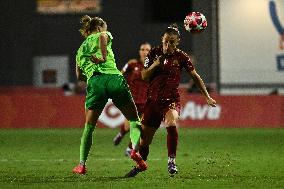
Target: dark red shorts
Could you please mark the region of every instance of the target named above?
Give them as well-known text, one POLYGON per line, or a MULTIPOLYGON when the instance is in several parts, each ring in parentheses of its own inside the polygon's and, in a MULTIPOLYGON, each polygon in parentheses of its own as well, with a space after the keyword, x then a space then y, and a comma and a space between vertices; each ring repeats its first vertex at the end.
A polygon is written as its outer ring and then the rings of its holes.
POLYGON ((144 108, 144 113, 142 121, 142 124, 147 127, 150 127, 159 128, 161 123, 164 119, 166 114, 170 109, 175 109, 179 114, 180 112, 180 105, 179 101, 163 102, 161 102, 147 101, 144 108))

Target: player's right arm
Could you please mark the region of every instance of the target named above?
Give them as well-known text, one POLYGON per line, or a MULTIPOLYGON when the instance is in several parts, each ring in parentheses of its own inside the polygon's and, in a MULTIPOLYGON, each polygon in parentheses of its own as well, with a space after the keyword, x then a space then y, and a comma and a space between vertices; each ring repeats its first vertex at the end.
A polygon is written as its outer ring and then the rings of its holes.
POLYGON ((131 68, 131 64, 132 64, 138 61, 136 60, 138 59, 130 59, 124 66, 121 71, 122 74, 124 74, 128 72, 130 72, 131 68))
POLYGON ((95 63, 96 64, 104 63, 106 62, 107 52, 107 51, 108 35, 105 33, 101 33, 99 40, 100 40, 100 48, 102 56, 103 57, 99 58, 94 55, 91 56, 91 61, 95 63))
POLYGON ((150 51, 145 60, 144 67, 145 68, 141 71, 142 79, 146 81, 150 81, 150 79, 154 72, 159 66, 161 61, 161 56, 159 56, 155 55, 154 51, 150 51))

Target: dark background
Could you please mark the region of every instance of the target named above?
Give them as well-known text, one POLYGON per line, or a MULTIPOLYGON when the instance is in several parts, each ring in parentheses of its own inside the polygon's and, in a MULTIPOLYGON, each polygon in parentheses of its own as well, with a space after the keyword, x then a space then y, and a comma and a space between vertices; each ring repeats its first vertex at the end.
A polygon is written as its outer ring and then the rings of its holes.
MULTIPOLYGON (((119 69, 131 58, 135 58, 138 54, 138 50, 140 43, 145 41, 149 42, 154 46, 160 45, 161 36, 168 25, 174 22, 178 23, 181 34, 182 42, 179 47, 188 53, 193 53, 197 60, 196 69, 206 83, 218 83, 218 63, 217 40, 217 18, 216 13, 217 9, 216 0, 196 0, 188 1, 182 0, 172 1, 154 0, 156 1, 140 0, 102 0, 102 10, 100 14, 95 14, 106 20, 108 24, 108 30, 114 35, 113 48, 119 69), (183 27, 183 19, 189 11, 200 11, 205 15, 209 23, 207 29, 202 34, 189 34, 183 27)), ((46 15, 40 14, 36 12, 36 2, 33 0, 0 0, 1 9, 0 28, 1 35, 0 62, 0 86, 29 86, 33 85, 33 57, 47 55, 68 55, 70 60, 70 68, 69 73, 71 82, 75 81, 75 54, 83 39, 78 32, 80 17, 84 14, 46 15)), ((182 82, 187 82, 188 78, 183 72, 182 82)))

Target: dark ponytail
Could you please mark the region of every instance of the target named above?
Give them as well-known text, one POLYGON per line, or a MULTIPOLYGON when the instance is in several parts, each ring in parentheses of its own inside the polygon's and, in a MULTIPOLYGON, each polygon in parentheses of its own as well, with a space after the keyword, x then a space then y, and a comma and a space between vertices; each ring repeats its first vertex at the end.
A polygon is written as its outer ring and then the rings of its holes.
POLYGON ((178 35, 176 36, 180 37, 180 33, 178 27, 176 23, 175 23, 173 24, 172 24, 168 27, 167 28, 165 32, 166 33, 170 35, 178 35))

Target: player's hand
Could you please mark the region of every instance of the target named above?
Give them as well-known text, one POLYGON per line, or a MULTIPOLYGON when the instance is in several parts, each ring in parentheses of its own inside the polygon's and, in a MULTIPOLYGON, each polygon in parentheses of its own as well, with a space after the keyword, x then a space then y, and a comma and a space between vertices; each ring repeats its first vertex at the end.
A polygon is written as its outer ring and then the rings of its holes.
POLYGON ((216 107, 216 101, 210 97, 207 99, 207 104, 212 107, 216 107))
POLYGON ((100 63, 100 59, 98 58, 94 55, 92 55, 91 58, 90 58, 93 63, 98 64, 100 63))
POLYGON ((128 64, 132 64, 138 62, 138 60, 136 59, 130 59, 128 62, 128 64))
POLYGON ((161 55, 157 57, 156 57, 153 62, 154 67, 155 66, 159 66, 161 62, 162 56, 161 55))

